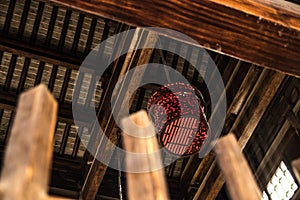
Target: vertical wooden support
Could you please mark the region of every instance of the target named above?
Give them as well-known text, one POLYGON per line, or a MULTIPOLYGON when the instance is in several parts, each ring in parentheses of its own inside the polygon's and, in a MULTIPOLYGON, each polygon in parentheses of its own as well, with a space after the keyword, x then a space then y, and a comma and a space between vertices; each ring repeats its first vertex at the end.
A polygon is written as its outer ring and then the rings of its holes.
POLYGON ((251 200, 260 200, 262 196, 252 173, 237 141, 233 134, 230 134, 218 140, 214 148, 217 155, 217 160, 220 167, 223 173, 231 199, 236 200, 246 199, 251 200))
POLYGON ((48 199, 47 192, 49 173, 52 157, 53 139, 56 121, 57 104, 53 96, 48 92, 47 87, 43 85, 40 85, 35 88, 27 91, 20 96, 13 127, 10 136, 4 159, 4 166, 1 174, 0 191, 0 199, 7 200, 15 199, 17 200, 48 199))
POLYGON ((155 135, 154 128, 149 120, 146 111, 140 111, 127 118, 123 119, 122 124, 125 130, 130 130, 136 133, 130 133, 132 134, 141 136, 140 138, 129 135, 123 132, 123 141, 125 150, 129 152, 136 153, 145 153, 145 155, 139 159, 132 159, 132 157, 127 155, 125 158, 126 160, 126 167, 127 169, 134 165, 141 169, 147 166, 150 172, 137 173, 131 172, 127 172, 128 198, 130 200, 143 199, 152 200, 157 199, 161 200, 168 199, 168 195, 164 171, 163 169, 156 169, 157 162, 161 162, 161 157, 153 153, 159 149, 157 139, 155 135), (129 121, 133 122, 138 126, 144 128, 139 130, 134 129, 130 124, 129 121))

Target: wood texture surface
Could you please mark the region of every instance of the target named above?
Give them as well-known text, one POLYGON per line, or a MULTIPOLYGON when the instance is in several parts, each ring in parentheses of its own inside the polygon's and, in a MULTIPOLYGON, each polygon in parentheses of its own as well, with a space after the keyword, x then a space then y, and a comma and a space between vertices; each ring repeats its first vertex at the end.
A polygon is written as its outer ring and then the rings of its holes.
MULTIPOLYGON (((169 28, 186 34, 196 40, 201 46, 266 67, 267 67, 300 77, 299 59, 300 53, 300 6, 279 0, 266 1, 250 0, 236 0, 232 1, 212 0, 195 0, 191 1, 167 0, 163 1, 157 0, 143 0, 143 2, 139 2, 132 0, 125 0, 121 1, 115 0, 49 0, 53 2, 71 8, 77 9, 81 11, 123 22, 140 27, 145 27, 149 26, 169 28)), ((178 36, 172 34, 170 36, 178 39, 178 36)))
POLYGON ((252 200, 260 200, 262 196, 249 167, 240 147, 233 133, 226 136, 218 140, 214 148, 215 153, 216 153, 219 166, 222 170, 229 193, 232 200, 239 200, 243 199, 252 200))
POLYGON ((159 154, 152 153, 159 150, 158 142, 156 137, 154 128, 149 119, 146 111, 140 111, 127 118, 123 119, 122 124, 126 130, 130 130, 132 133, 122 133, 124 147, 127 152, 132 153, 145 154, 138 159, 135 159, 127 154, 126 153, 125 159, 126 165, 126 169, 131 171, 133 165, 135 169, 139 169, 143 171, 145 168, 149 169, 145 172, 127 172, 128 198, 130 200, 146 199, 149 200, 164 200, 168 199, 168 195, 164 171, 164 169, 157 169, 157 165, 162 162, 159 154), (131 126, 130 122, 134 123, 142 129, 138 130, 131 126), (141 138, 131 135, 139 135, 141 138))
POLYGON ((53 148, 52 142, 54 137, 54 133, 56 122, 57 103, 52 95, 48 91, 47 87, 43 85, 39 85, 39 86, 24 93, 20 96, 13 127, 10 136, 4 159, 4 164, 1 176, 0 189, 1 199, 8 200, 16 199, 18 200, 47 199, 48 183, 50 169, 52 160, 53 148))

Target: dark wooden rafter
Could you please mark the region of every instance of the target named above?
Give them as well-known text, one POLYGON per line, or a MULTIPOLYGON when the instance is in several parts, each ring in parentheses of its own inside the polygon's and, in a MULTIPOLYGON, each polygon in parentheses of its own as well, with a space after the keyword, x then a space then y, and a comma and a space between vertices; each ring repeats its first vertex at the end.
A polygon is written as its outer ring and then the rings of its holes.
MULTIPOLYGON (((270 162, 271 164, 275 163, 279 163, 283 157, 279 156, 282 155, 285 148, 287 147, 288 143, 291 139, 294 134, 291 134, 291 132, 294 133, 294 131, 288 131, 293 128, 292 127, 291 123, 290 123, 288 118, 287 113, 291 112, 296 113, 300 110, 300 99, 293 108, 286 102, 286 100, 281 101, 281 102, 288 112, 281 114, 286 115, 286 119, 275 138, 272 141, 272 142, 263 158, 260 163, 255 172, 256 177, 265 177, 266 181, 268 181, 267 176, 270 176, 269 170, 265 172, 265 170, 268 166, 270 162)), ((266 182, 261 183, 265 185, 266 182)))
POLYGON ((77 25, 74 38, 72 47, 71 51, 72 53, 76 53, 76 52, 78 45, 79 41, 82 28, 84 20, 84 16, 85 18, 84 14, 80 13, 78 19, 77 25))
MULTIPOLYGON (((119 58, 113 63, 112 75, 111 78, 106 79, 102 84, 103 94, 101 97, 100 102, 96 110, 97 111, 98 119, 101 123, 105 124, 107 120, 103 123, 104 119, 106 118, 108 114, 108 110, 110 103, 109 104, 112 93, 112 90, 114 87, 116 83, 118 78, 118 74, 120 73, 121 67, 117 67, 118 63, 122 63, 122 59, 120 62, 119 61, 119 58), (101 115, 99 113, 105 113, 101 115)), ((88 161, 91 157, 89 152, 87 151, 86 151, 82 162, 84 171, 86 169, 86 165, 88 161)), ((121 32, 123 30, 129 29, 129 27, 123 24, 118 24, 116 30, 115 28, 115 33, 121 32)), ((108 29, 104 33, 102 37, 102 38, 107 36, 110 28, 107 22, 104 29, 108 29)), ((75 90, 74 97, 72 98, 78 98, 79 96, 79 87, 76 87, 75 90)), ((81 73, 80 72, 79 76, 82 80, 83 78, 83 74, 81 73)), ((91 141, 99 141, 95 138, 92 138, 91 141)), ((92 135, 91 137, 97 137, 96 135, 92 135)), ((104 52, 100 52, 98 54, 100 55, 104 52)), ((82 81, 81 79, 80 82, 82 81)))
POLYGON ((71 76, 72 70, 70 69, 66 69, 66 70, 63 83, 62 85, 61 92, 59 98, 59 102, 60 104, 63 103, 66 95, 66 92, 68 88, 69 81, 71 76))
POLYGON ((60 36, 59 42, 57 48, 58 51, 62 51, 65 43, 65 40, 66 38, 69 25, 72 13, 72 11, 68 9, 66 12, 63 25, 62 30, 60 36))
POLYGON ((49 81, 48 86, 49 90, 52 92, 54 88, 55 80, 57 75, 58 69, 58 65, 53 65, 49 81))
MULTIPOLYGON (((96 164, 90 166, 90 171, 87 164, 88 164, 92 158, 89 151, 85 151, 82 163, 82 168, 84 173, 84 177, 82 181, 83 189, 82 187, 81 195, 86 198, 90 196, 94 197, 97 192, 100 185, 102 181, 104 174, 106 171, 106 167, 96 160, 95 161, 96 164), (92 177, 87 175, 90 174, 97 175, 98 180, 95 185, 87 179, 92 177), (98 174, 97 170, 100 166, 102 167, 101 171, 105 171, 98 174), (93 188, 85 187, 85 185, 89 185, 93 184, 93 188), (89 171, 88 173, 87 168, 89 171)), ((98 117, 99 122, 101 122, 102 128, 103 128, 108 120, 108 111, 111 97, 112 93, 112 89, 116 83, 121 69, 116 67, 118 62, 118 60, 114 62, 114 66, 112 70, 112 74, 111 78, 104 82, 103 91, 103 95, 101 96, 100 103, 97 109, 98 117), (98 113, 104 113, 101 115, 98 113)), ((125 29, 125 30, 130 28, 119 23, 115 31, 118 32, 125 29)), ((96 134, 92 134, 90 140, 91 141, 100 141, 101 138, 96 134)), ((87 145, 92 145, 95 149, 98 144, 94 143, 87 145)), ((106 27, 109 31, 109 27, 106 23, 106 27)), ((90 131, 94 131, 93 126, 90 131)), ((111 135, 115 135, 113 134, 117 132, 112 132, 111 135)), ((115 138, 112 142, 116 142, 115 138)), ((99 52, 100 55, 103 52, 99 52)))
MULTIPOLYGON (((147 0, 137 6, 133 0, 122 2, 115 0, 108 2, 101 0, 94 0, 90 1, 82 0, 78 1, 72 0, 49 0, 58 4, 85 12, 137 26, 151 26, 168 28, 182 32, 190 36, 198 42, 201 46, 227 54, 262 66, 267 67, 296 76, 300 77, 299 63, 298 59, 300 52, 300 6, 285 1, 275 0, 268 2, 263 2, 254 0, 232 1, 212 0, 185 2, 183 3, 177 0, 158 1, 147 0)), ((174 34, 170 37, 177 37, 174 34)))
POLYGON ((5 132, 5 137, 3 143, 6 144, 7 144, 8 140, 8 139, 10 135, 14 120, 15 116, 15 111, 12 111, 10 115, 9 121, 7 127, 6 134, 5 132))
POLYGON ((19 82, 17 90, 18 94, 19 93, 22 91, 23 91, 26 79, 27 74, 29 69, 29 67, 31 60, 30 58, 25 58, 25 60, 23 66, 22 71, 19 82))
POLYGON ((59 151, 59 154, 62 155, 64 154, 66 148, 67 142, 68 139, 71 126, 72 125, 67 123, 65 127, 61 143, 59 151))
POLYGON ((9 6, 7 12, 6 18, 5 19, 5 23, 3 29, 3 33, 6 34, 9 32, 9 27, 10 29, 11 22, 13 15, 15 7, 16 1, 17 0, 12 0, 11 2, 10 0, 9 6))
MULTIPOLYGON (((111 144, 101 144, 96 144, 96 146, 101 145, 104 152, 106 153, 104 154, 98 151, 99 150, 95 151, 96 155, 92 162, 89 172, 84 182, 84 185, 82 191, 82 195, 83 199, 94 199, 100 186, 107 168, 105 164, 100 163, 96 158, 106 157, 106 158, 110 159, 115 148, 111 146, 111 144)), ((124 62, 121 62, 123 66, 118 69, 120 69, 119 73, 114 73, 113 77, 114 80, 111 81, 111 86, 115 86, 117 80, 124 75, 126 76, 128 70, 133 67, 132 63, 139 65, 149 62, 153 49, 145 49, 140 52, 140 54, 136 54, 133 52, 129 52, 126 56, 124 62)), ((115 124, 114 120, 112 120, 110 112, 107 112, 107 107, 102 105, 99 111, 102 115, 104 113, 108 113, 108 116, 103 116, 101 121, 100 119, 101 127, 105 127, 104 129, 106 136, 110 139, 113 145, 116 144, 118 137, 110 132, 114 130, 115 124), (102 109, 106 109, 106 111, 101 112, 102 109)), ((120 91, 121 96, 117 96, 118 101, 122 99, 121 103, 118 104, 111 108, 113 111, 118 111, 124 108, 124 103, 123 99, 127 99, 131 106, 132 100, 129 96, 120 91)), ((142 29, 137 29, 136 34, 141 34, 141 38, 147 36, 143 42, 149 43, 154 45, 157 39, 157 36, 150 33, 143 33, 142 29)), ((134 85, 138 84, 143 74, 138 74, 131 80, 126 91, 130 91, 130 87, 134 85)), ((104 104, 110 104, 111 95, 105 94, 107 100, 103 100, 104 104)), ((139 43, 139 39, 138 41, 132 41, 129 48, 132 48, 139 43)), ((89 141, 100 141, 95 139, 89 141)), ((124 42, 129 39, 124 38, 124 42)), ((110 93, 113 91, 108 89, 110 93)))
POLYGON ((97 76, 93 74, 92 73, 91 82, 91 83, 89 87, 88 92, 85 103, 85 106, 88 107, 91 105, 93 97, 93 95, 95 91, 97 84, 97 78, 96 78, 97 76))
MULTIPOLYGON (((262 73, 257 82, 243 106, 242 106, 238 116, 231 128, 230 132, 234 132, 237 136, 241 147, 243 149, 257 126, 260 120, 270 103, 276 93, 284 78, 284 75, 276 72, 265 69, 262 73)), ((214 177, 213 185, 208 188, 206 187, 205 182, 202 182, 194 198, 194 199, 205 198, 210 198, 215 199, 225 181, 223 180, 219 170, 216 169, 215 159, 209 170, 210 173, 207 173, 204 179, 210 180, 213 170, 215 178, 214 177), (205 194, 205 196, 202 195, 205 194)))
POLYGON ((9 66, 9 67, 5 81, 4 88, 5 92, 6 91, 9 89, 13 76, 14 71, 18 56, 14 54, 11 56, 11 60, 9 66))
POLYGON ((184 199, 187 193, 189 188, 191 185, 191 181, 194 175, 198 168, 199 164, 200 164, 202 159, 200 159, 198 155, 193 155, 195 156, 190 157, 184 169, 180 178, 180 186, 181 192, 179 193, 183 196, 180 197, 180 199, 184 199))
POLYGON ((97 18, 93 17, 91 23, 88 37, 86 45, 84 55, 85 53, 85 55, 89 53, 91 49, 94 35, 97 23, 97 18))
MULTIPOLYGON (((262 71, 256 69, 256 68, 251 66, 245 77, 242 77, 242 83, 240 80, 236 80, 235 76, 236 77, 240 69, 245 67, 243 62, 232 62, 235 60, 231 59, 227 64, 226 68, 233 69, 227 71, 222 75, 224 80, 226 84, 226 90, 229 96, 233 96, 234 98, 229 105, 232 105, 228 109, 226 122, 223 131, 225 133, 229 132, 229 130, 232 126, 233 121, 231 121, 236 119, 234 118, 232 119, 231 115, 238 115, 241 111, 241 107, 248 97, 251 91, 254 87, 262 71), (237 82, 239 86, 237 91, 232 90, 232 85, 236 85, 237 82)), ((211 153, 204 158, 196 171, 187 169, 185 171, 188 173, 182 173, 188 183, 190 179, 190 188, 186 187, 183 193, 187 193, 193 187, 199 183, 203 183, 200 186, 200 190, 203 190, 204 186, 205 186, 209 176, 204 176, 208 173, 215 173, 213 169, 209 167, 214 164, 215 166, 214 157, 211 153), (192 180, 189 175, 190 174, 194 175, 192 180), (188 180, 187 177, 190 177, 188 180)))
POLYGON ((137 101, 135 109, 137 111, 141 109, 142 107, 143 100, 145 95, 145 90, 146 92, 145 88, 140 88, 137 101))
POLYGON ((74 158, 78 157, 77 156, 78 150, 79 150, 80 142, 80 135, 82 135, 83 129, 83 127, 79 127, 78 130, 78 134, 77 132, 76 137, 74 142, 74 146, 71 157, 74 158))
POLYGON ((191 45, 188 45, 188 48, 186 53, 186 61, 185 59, 183 68, 182 72, 182 75, 185 77, 187 77, 187 75, 189 67, 189 62, 187 60, 190 60, 192 53, 193 48, 192 47, 191 45))
POLYGON ((18 38, 22 38, 24 33, 25 28, 28 15, 30 7, 31 1, 32 0, 26 0, 24 4, 23 12, 22 14, 20 23, 17 35, 18 38))
POLYGON ((35 86, 39 84, 41 82, 42 76, 45 66, 45 62, 41 61, 40 60, 37 72, 37 76, 36 76, 34 84, 35 86))
POLYGON ((33 28, 30 39, 30 42, 34 43, 36 41, 39 28, 42 17, 43 11, 44 11, 45 3, 46 2, 39 2, 39 4, 36 17, 35 20, 33 28))
MULTIPOLYGON (((238 100, 243 102, 247 97, 250 91, 254 86, 260 74, 254 67, 250 68, 248 72, 244 62, 231 62, 231 58, 226 65, 226 69, 229 68, 235 69, 233 71, 229 70, 230 75, 225 73, 223 76, 225 82, 225 86, 227 93, 227 97, 230 96, 235 97, 232 103, 228 105, 237 104, 233 102, 238 101, 238 100), (242 69, 247 72, 246 76, 237 76, 237 73, 242 69), (239 84, 241 81, 242 80, 242 84, 239 84), (236 88, 239 90, 234 89, 232 88, 236 88), (236 85, 241 85, 237 87, 236 85)), ((214 159, 211 153, 205 157, 205 158, 201 159, 196 156, 190 158, 188 163, 185 167, 183 173, 181 177, 181 191, 182 197, 187 198, 187 196, 192 187, 195 187, 199 182, 199 180, 203 180, 206 173, 209 169, 209 167, 212 163, 214 159)), ((224 133, 228 132, 228 128, 232 126, 230 117, 232 113, 232 109, 230 107, 227 112, 228 112, 226 120, 225 127, 223 130, 224 133)), ((214 61, 218 62, 219 59, 217 55, 214 61)), ((194 85, 198 79, 193 78, 194 85)), ((199 72, 195 71, 193 77, 199 72)), ((227 100, 232 101, 228 97, 227 100)))
POLYGON ((57 17, 58 11, 58 6, 53 6, 50 20, 47 33, 45 41, 45 45, 48 46, 51 44, 51 41, 54 29, 55 23, 57 17))

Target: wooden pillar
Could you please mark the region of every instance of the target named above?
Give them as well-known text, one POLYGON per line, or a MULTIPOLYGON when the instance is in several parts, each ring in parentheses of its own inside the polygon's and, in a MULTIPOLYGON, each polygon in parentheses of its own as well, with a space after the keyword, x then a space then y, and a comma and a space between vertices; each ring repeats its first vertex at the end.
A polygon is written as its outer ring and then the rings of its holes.
POLYGON ((216 151, 217 159, 218 163, 223 173, 231 199, 234 200, 248 199, 249 200, 260 200, 262 196, 249 166, 235 137, 233 134, 230 134, 218 140, 214 148, 215 153, 216 151))
POLYGON ((57 106, 57 102, 44 85, 39 85, 39 86, 24 93, 20 96, 13 126, 5 154, 3 170, 1 174, 0 191, 0 199, 7 200, 24 200, 55 199, 57 198, 47 196, 49 175, 53 151, 53 141, 56 122, 57 106))
POLYGON ((168 195, 164 171, 164 169, 157 169, 156 167, 162 162, 161 159, 160 154, 153 153, 159 150, 158 143, 155 133, 154 127, 149 120, 146 111, 140 111, 127 118, 123 119, 122 124, 125 130, 129 130, 131 131, 130 135, 124 132, 122 136, 125 150, 132 153, 137 153, 141 154, 144 153, 146 154, 138 159, 127 154, 125 157, 126 163, 126 169, 131 171, 133 164, 135 169, 145 170, 144 169, 146 166, 149 170, 145 172, 127 172, 128 198, 130 200, 146 199, 149 200, 164 200, 168 199, 168 195), (143 129, 136 130, 130 125, 130 120, 143 129), (138 134, 141 138, 132 136, 132 134, 136 135, 138 134))

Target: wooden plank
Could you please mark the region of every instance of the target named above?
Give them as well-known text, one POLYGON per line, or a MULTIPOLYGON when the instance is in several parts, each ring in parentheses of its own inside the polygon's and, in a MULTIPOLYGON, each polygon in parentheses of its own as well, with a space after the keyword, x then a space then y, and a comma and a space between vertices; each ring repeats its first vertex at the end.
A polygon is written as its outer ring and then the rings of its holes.
POLYGON ((56 122, 57 103, 53 97, 48 91, 46 86, 41 85, 33 89, 29 90, 21 95, 19 101, 16 115, 6 151, 4 161, 4 166, 1 175, 0 191, 2 199, 17 199, 21 200, 38 199, 43 199, 47 194, 48 181, 49 177, 49 172, 51 164, 54 133, 56 122))
POLYGON ((122 124, 126 130, 130 130, 131 131, 130 135, 126 133, 123 133, 123 142, 125 150, 132 153, 144 153, 146 154, 138 159, 134 159, 134 157, 130 157, 128 154, 125 156, 126 168, 128 170, 132 169, 132 166, 136 166, 133 168, 144 170, 145 166, 149 169, 149 172, 135 172, 127 172, 128 198, 129 200, 133 200, 140 199, 142 196, 143 199, 154 200, 158 199, 163 200, 168 199, 168 193, 165 178, 164 169, 156 169, 157 163, 162 163, 161 159, 160 154, 156 154, 152 153, 159 150, 159 147, 155 132, 154 126, 151 123, 146 112, 147 111, 140 111, 122 120, 122 124), (130 125, 132 122, 143 129, 138 130, 130 125), (133 136, 134 135, 140 135, 140 138, 133 136))
MULTIPOLYGON (((265 2, 257 0, 236 0, 232 1, 212 0, 197 0, 184 2, 177 0, 168 0, 164 1, 154 0, 144 0, 142 4, 138 4, 133 0, 120 1, 116 0, 107 1, 103 0, 50 0, 51 2, 95 15, 123 22, 132 25, 143 27, 151 26, 169 28, 187 34, 197 41, 203 47, 224 53, 255 64, 300 77, 299 59, 300 51, 300 6, 292 3, 275 0, 265 2)), ((169 35, 174 38, 181 39, 176 34, 169 35)))
MULTIPOLYGON (((131 96, 127 94, 133 88, 140 83, 143 73, 139 74, 134 72, 133 78, 126 81, 125 85, 125 91, 122 86, 118 94, 110 94, 115 86, 118 79, 127 73, 127 71, 133 67, 148 63, 152 54, 153 50, 152 48, 144 49, 138 54, 131 52, 135 46, 142 42, 140 45, 154 46, 157 40, 157 34, 151 32, 145 31, 142 29, 137 29, 135 34, 130 45, 128 53, 125 58, 125 61, 121 63, 123 65, 120 70, 113 74, 113 79, 110 83, 111 90, 108 90, 108 94, 105 94, 105 98, 102 102, 101 108, 99 112, 101 116, 100 121, 102 127, 107 137, 112 139, 112 143, 116 144, 117 140, 116 136, 112 134, 111 130, 115 127, 115 123, 111 112, 109 109, 110 107, 111 95, 115 95, 118 103, 111 108, 116 113, 120 115, 120 111, 125 108, 125 102, 129 102, 130 106, 132 102, 131 96), (141 40, 141 38, 145 38, 145 40, 141 40)), ((84 181, 82 192, 82 199, 94 199, 102 182, 107 166, 94 158, 93 160, 87 176, 84 181)), ((96 135, 91 141, 94 143, 92 149, 95 149, 95 153, 94 157, 101 157, 104 153, 106 160, 110 158, 114 150, 115 146, 111 147, 111 144, 103 144, 96 141, 101 141, 100 135, 96 135), (98 152, 98 150, 101 145, 102 152, 98 152)), ((92 130, 92 133, 97 132, 92 130)), ((125 42, 126 38, 125 40, 121 42, 125 42)))
POLYGON ((258 187, 253 175, 251 171, 239 145, 233 133, 226 136, 218 140, 214 148, 219 166, 223 172, 229 193, 232 200, 239 200, 243 199, 254 200, 261 200, 262 194, 258 187))

